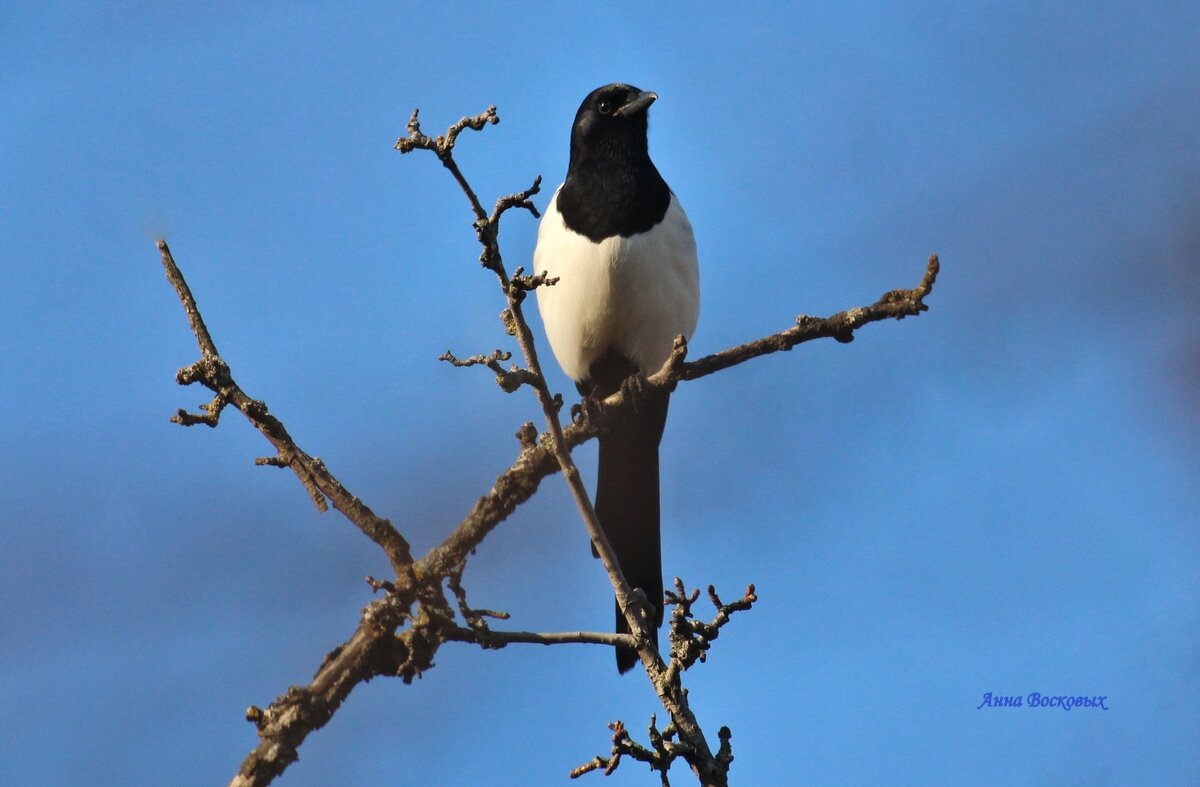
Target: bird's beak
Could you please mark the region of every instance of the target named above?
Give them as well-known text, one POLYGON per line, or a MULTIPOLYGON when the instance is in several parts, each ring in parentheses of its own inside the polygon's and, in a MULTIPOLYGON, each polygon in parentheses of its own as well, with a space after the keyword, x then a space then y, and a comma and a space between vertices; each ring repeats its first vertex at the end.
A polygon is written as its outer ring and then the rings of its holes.
POLYGON ((613 112, 614 116, 630 116, 644 110, 650 106, 658 97, 656 93, 649 91, 644 91, 639 93, 631 100, 613 112))

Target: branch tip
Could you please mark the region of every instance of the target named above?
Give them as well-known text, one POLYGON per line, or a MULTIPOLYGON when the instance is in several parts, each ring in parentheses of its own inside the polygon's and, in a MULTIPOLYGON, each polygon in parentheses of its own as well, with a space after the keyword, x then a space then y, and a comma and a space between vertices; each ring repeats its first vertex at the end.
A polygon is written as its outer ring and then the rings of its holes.
POLYGON ((396 589, 395 584, 387 580, 380 580, 368 574, 364 579, 373 592, 385 591, 394 593, 396 589))

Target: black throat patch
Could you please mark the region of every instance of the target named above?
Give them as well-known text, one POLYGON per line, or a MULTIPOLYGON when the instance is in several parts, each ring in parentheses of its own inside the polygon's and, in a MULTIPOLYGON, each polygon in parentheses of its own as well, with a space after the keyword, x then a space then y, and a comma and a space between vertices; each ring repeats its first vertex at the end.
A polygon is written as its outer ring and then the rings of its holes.
POLYGON ((581 172, 570 172, 558 195, 557 208, 568 228, 597 243, 607 238, 616 236, 627 237, 648 231, 662 221, 670 205, 671 191, 654 166, 647 157, 645 167, 626 168, 590 167, 581 172))

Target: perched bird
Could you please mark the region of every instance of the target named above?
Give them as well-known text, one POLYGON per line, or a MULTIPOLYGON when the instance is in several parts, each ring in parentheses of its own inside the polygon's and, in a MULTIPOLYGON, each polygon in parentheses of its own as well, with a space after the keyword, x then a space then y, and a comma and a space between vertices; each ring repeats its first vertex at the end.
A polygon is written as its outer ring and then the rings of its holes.
MULTIPOLYGON (((565 180, 553 196, 540 223, 533 268, 558 279, 556 284, 536 289, 539 311, 555 358, 583 395, 604 398, 618 390, 629 375, 655 373, 670 355, 677 334, 690 338, 697 324, 699 308, 699 274, 693 229, 679 202, 651 160, 648 150, 648 110, 658 95, 624 84, 610 84, 592 91, 580 105, 571 130, 569 165, 565 180)), ((596 514, 630 586, 642 589, 653 608, 655 628, 662 626, 664 597, 661 564, 658 451, 668 409, 668 393, 655 393, 599 439, 599 465, 595 501, 596 514)), ((626 673, 639 659, 633 649, 617 648, 618 672, 626 673)), ((630 630, 618 606, 615 627, 619 634, 630 630)))

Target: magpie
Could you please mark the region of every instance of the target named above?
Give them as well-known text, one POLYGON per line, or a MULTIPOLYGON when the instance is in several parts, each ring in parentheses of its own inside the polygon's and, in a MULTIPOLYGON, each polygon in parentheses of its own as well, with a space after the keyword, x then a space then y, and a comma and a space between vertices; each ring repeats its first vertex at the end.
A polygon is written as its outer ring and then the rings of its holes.
MULTIPOLYGON (((670 355, 676 335, 691 337, 699 316, 699 273, 693 229, 678 200, 653 163, 648 152, 648 110, 658 95, 626 84, 610 84, 592 91, 579 106, 571 130, 569 167, 564 181, 554 194, 539 225, 533 268, 558 279, 557 284, 537 288, 538 307, 553 354, 582 395, 602 399, 617 391, 629 376, 656 372, 670 355)), ((641 589, 652 606, 655 628, 662 627, 664 597, 661 564, 658 451, 668 410, 669 393, 655 392, 599 439, 599 461, 594 510, 630 587, 641 589)), ((639 660, 634 649, 616 649, 618 672, 626 673, 639 660)), ((615 631, 625 634, 630 630, 618 605, 615 631)))

